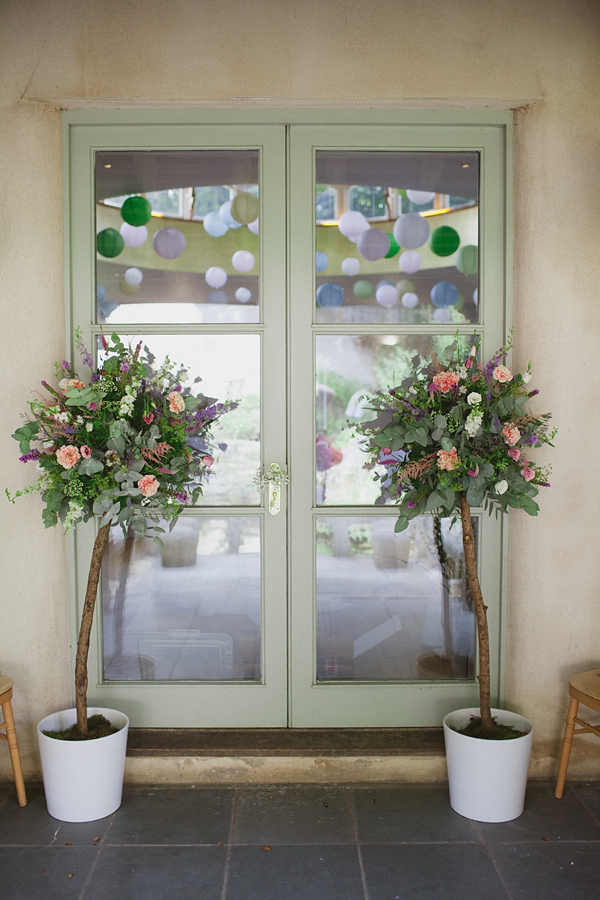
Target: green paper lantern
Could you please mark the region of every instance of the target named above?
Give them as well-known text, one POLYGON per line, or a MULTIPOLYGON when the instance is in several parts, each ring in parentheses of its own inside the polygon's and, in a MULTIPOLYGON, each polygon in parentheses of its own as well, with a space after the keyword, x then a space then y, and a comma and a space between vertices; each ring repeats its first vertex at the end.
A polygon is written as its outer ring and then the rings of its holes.
POLYGON ((455 261, 455 265, 459 272, 465 275, 473 275, 477 273, 478 267, 478 248, 474 245, 465 245, 458 250, 455 261))
POLYGON ((133 196, 126 199, 122 205, 121 210, 121 214, 124 221, 133 226, 137 227, 145 224, 150 220, 152 211, 151 205, 147 199, 141 196, 133 196))
POLYGON ((385 258, 390 258, 394 257, 398 252, 399 254, 400 247, 392 233, 389 234, 390 244, 390 250, 386 253, 385 258))
POLYGON ((396 287, 401 298, 405 293, 413 293, 417 291, 413 282, 407 279, 402 279, 396 283, 396 287))
POLYGON ((124 239, 118 231, 112 228, 106 228, 99 232, 97 236, 97 249, 98 253, 107 258, 113 258, 117 256, 123 251, 125 244, 124 239))
POLYGON ((235 221, 246 225, 254 221, 259 216, 259 201, 254 195, 247 192, 243 192, 236 195, 231 203, 230 212, 235 221))
POLYGON ((119 289, 121 293, 128 296, 132 296, 140 292, 140 284, 130 284, 124 277, 119 283, 119 289))
POLYGON ((355 296, 359 299, 366 300, 373 294, 373 286, 368 280, 360 279, 354 283, 352 289, 355 296))
POLYGON ((449 256, 455 252, 458 248, 460 243, 460 238, 456 230, 448 226, 440 226, 431 233, 429 244, 431 251, 438 256, 444 257, 449 256))

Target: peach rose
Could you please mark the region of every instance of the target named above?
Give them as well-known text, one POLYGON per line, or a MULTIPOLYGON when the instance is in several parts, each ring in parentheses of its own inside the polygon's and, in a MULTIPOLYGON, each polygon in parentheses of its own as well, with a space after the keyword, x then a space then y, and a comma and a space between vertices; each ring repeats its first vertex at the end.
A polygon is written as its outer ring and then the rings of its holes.
POLYGON ((159 482, 154 475, 146 475, 138 481, 138 486, 141 492, 144 497, 149 497, 153 495, 159 490, 159 482))
POLYGON ((185 408, 185 402, 183 398, 179 392, 173 391, 168 394, 169 408, 171 412, 182 412, 185 408))
POLYGON ((505 366, 501 365, 496 367, 493 371, 493 377, 497 382, 503 383, 510 382, 513 378, 513 376, 509 369, 505 366))
POLYGON ((433 382, 441 392, 446 393, 458 384, 459 378, 458 374, 451 372, 444 372, 434 375, 433 382))
POLYGON ((450 451, 439 450, 437 454, 438 458, 438 467, 443 470, 452 471, 458 464, 457 451, 455 447, 450 451))
POLYGON ((517 443, 521 436, 519 429, 512 423, 507 423, 502 430, 502 434, 506 443, 510 446, 513 446, 517 443))
POLYGON ((83 388, 84 384, 77 379, 71 378, 63 378, 59 383, 59 388, 64 392, 68 391, 69 388, 83 388))
POLYGON ((68 470, 74 467, 81 457, 78 449, 71 445, 66 445, 59 448, 56 453, 57 460, 62 467, 68 470))

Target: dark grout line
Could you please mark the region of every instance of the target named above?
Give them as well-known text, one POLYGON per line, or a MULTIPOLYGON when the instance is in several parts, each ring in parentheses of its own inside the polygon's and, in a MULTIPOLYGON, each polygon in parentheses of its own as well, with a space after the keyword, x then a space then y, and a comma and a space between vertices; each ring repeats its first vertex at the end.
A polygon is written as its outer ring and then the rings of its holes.
POLYGON ((370 900, 368 888, 362 855, 358 832, 358 826, 354 806, 354 795, 351 788, 346 788, 347 803, 357 854, 365 900, 370 900))
POLYGON ((87 888, 97 865, 100 855, 105 844, 107 834, 111 827, 118 810, 113 813, 104 833, 101 838, 95 846, 97 847, 97 852, 90 868, 90 870, 77 900, 83 900, 87 888))
POLYGON ((509 889, 504 877, 497 863, 493 853, 481 830, 479 823, 472 820, 473 825, 476 832, 479 835, 481 843, 492 865, 497 874, 509 900, 514 900, 513 895, 509 889))
POLYGON ((221 895, 221 900, 225 900, 227 888, 230 862, 233 844, 233 836, 235 819, 237 808, 238 791, 237 788, 234 792, 232 806, 229 830, 226 856, 223 874, 223 883, 221 895))
MULTIPOLYGON (((592 818, 596 825, 600 826, 600 820, 596 814, 587 805, 582 797, 578 793, 574 788, 572 784, 567 784, 565 787, 578 801, 592 818)), ((558 799, 557 802, 561 802, 558 799)))

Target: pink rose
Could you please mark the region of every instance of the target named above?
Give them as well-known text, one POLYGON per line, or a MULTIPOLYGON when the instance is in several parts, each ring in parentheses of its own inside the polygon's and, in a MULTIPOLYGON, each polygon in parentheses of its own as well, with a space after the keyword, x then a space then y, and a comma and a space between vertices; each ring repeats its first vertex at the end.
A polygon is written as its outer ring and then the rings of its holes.
POLYGON ((168 394, 169 408, 171 412, 182 412, 185 408, 185 402, 183 398, 179 392, 173 391, 168 394))
POLYGON ((517 443, 521 436, 519 429, 512 423, 507 423, 502 430, 502 434, 506 443, 510 446, 513 446, 517 443))
POLYGON ((444 470, 451 471, 458 465, 459 461, 457 457, 457 451, 455 447, 450 451, 439 450, 437 454, 438 458, 438 467, 444 470))
POLYGON ((509 369, 505 366, 501 365, 496 367, 493 371, 493 377, 497 382, 503 383, 510 382, 513 378, 513 376, 509 369))
POLYGON ((526 466, 521 469, 521 474, 527 482, 532 481, 535 476, 535 470, 529 466, 526 466))
POLYGON ((159 483, 155 476, 151 475, 146 475, 138 481, 138 486, 141 492, 144 497, 149 497, 153 495, 158 491, 159 483))
POLYGON ((213 464, 215 460, 213 456, 207 455, 206 455, 202 457, 202 462, 208 469, 213 464))
POLYGON ((518 461, 522 452, 519 449, 512 447, 507 451, 508 456, 513 460, 518 461))
POLYGON ((458 384, 459 377, 456 373, 450 372, 444 372, 434 375, 433 382, 437 387, 440 390, 444 393, 448 392, 458 384))
POLYGON ((66 445, 59 448, 56 453, 56 457, 61 466, 67 470, 73 468, 80 459, 80 454, 77 448, 71 445, 66 445))
POLYGON ((143 414, 143 419, 146 424, 151 424, 154 418, 154 414, 152 412, 148 412, 143 414))
POLYGON ((92 456, 92 452, 90 447, 87 445, 82 445, 80 449, 81 456, 86 459, 88 459, 92 456))
POLYGON ((474 365, 475 361, 473 357, 472 356, 468 356, 465 361, 465 368, 469 369, 474 365))

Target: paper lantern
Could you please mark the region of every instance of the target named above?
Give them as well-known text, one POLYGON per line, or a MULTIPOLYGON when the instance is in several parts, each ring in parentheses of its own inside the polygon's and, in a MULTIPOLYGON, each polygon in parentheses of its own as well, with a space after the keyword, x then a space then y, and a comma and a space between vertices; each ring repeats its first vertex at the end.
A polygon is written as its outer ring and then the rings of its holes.
POLYGON ((398 303, 399 297, 398 291, 394 285, 386 283, 384 283, 377 287, 375 297, 376 295, 376 301, 383 307, 389 308, 398 303))
POLYGON ((247 192, 243 192, 236 195, 232 200, 230 209, 232 217, 238 222, 246 225, 252 222, 258 217, 259 211, 259 201, 254 195, 247 192))
POLYGON ((102 284, 98 284, 97 287, 96 294, 98 303, 101 304, 106 300, 106 289, 102 284))
POLYGON ((133 196, 126 199, 121 207, 121 215, 124 221, 133 226, 140 226, 144 225, 151 219, 152 209, 150 202, 145 197, 139 196, 133 196))
POLYGON ((221 288, 227 283, 227 275, 224 269, 220 267, 214 266, 208 269, 205 275, 206 283, 211 287, 217 289, 221 288))
POLYGON ((111 314, 117 309, 119 304, 116 301, 108 300, 101 304, 98 310, 100 317, 104 319, 108 319, 111 314))
POLYGON ((214 237, 221 237, 229 230, 227 225, 223 220, 218 211, 212 211, 205 216, 203 222, 203 226, 208 235, 214 237))
POLYGON ((226 292, 222 290, 211 290, 208 295, 206 302, 213 304, 228 304, 228 297, 226 292))
POLYGON ((124 240, 119 232, 112 228, 106 228, 98 233, 96 244, 98 253, 107 258, 113 258, 119 255, 123 250, 125 245, 124 240))
POLYGON ((407 189, 406 192, 407 197, 414 205, 423 205, 431 202, 435 196, 435 192, 420 191, 407 189))
POLYGON ((326 308, 337 307, 341 306, 344 301, 344 290, 338 285, 331 282, 325 282, 319 286, 316 292, 316 301, 318 306, 326 308))
POLYGON ((143 273, 139 268, 135 267, 131 267, 126 270, 124 274, 124 280, 130 285, 135 286, 139 286, 143 279, 143 273))
POLYGON ((450 308, 437 308, 434 312, 432 317, 434 322, 438 324, 449 324, 452 320, 452 316, 450 308))
POLYGON ((258 218, 248 224, 248 230, 255 234, 259 234, 259 220, 258 218))
POLYGON ((478 303, 478 288, 476 288, 473 293, 473 302, 476 307, 477 307, 478 303))
POLYGON ((343 260, 341 264, 341 268, 343 273, 348 276, 353 276, 357 275, 360 270, 361 266, 360 261, 353 257, 348 257, 343 260))
POLYGON ((431 233, 429 244, 431 251, 438 256, 443 257, 449 256, 455 252, 458 248, 460 243, 460 236, 456 230, 448 226, 440 226, 431 233))
POLYGON ((218 213, 223 222, 229 227, 227 228, 236 229, 242 227, 242 223, 235 220, 231 213, 232 199, 223 203, 219 209, 218 213))
POLYGON ((478 269, 478 248, 474 245, 464 245, 459 249, 455 258, 455 265, 459 272, 465 275, 472 275, 476 273, 478 269))
POLYGON ((435 284, 431 290, 430 295, 432 302, 436 307, 445 308, 454 305, 458 299, 458 290, 455 285, 446 281, 442 281, 435 284))
POLYGON ((399 251, 400 247, 393 235, 394 234, 388 234, 390 245, 389 251, 386 253, 385 258, 391 258, 395 256, 399 251))
POLYGON ((406 293, 415 291, 415 286, 413 282, 407 279, 403 279, 395 283, 400 296, 402 296, 406 293))
POLYGON ((390 243, 388 234, 381 230, 374 228, 370 228, 362 232, 357 241, 357 251, 366 259, 372 261, 383 259, 386 255, 390 248, 390 243))
POLYGON ((357 211, 346 211, 339 217, 338 228, 340 233, 355 243, 362 233, 370 227, 364 215, 357 211))
POLYGON ((235 292, 235 297, 238 302, 243 303, 247 303, 251 299, 252 295, 251 291, 245 287, 239 287, 235 292))
POLYGON ((315 267, 317 272, 320 272, 327 268, 328 264, 328 258, 326 254, 322 252, 317 251, 315 255, 315 267))
POLYGON ((234 269, 239 272, 244 273, 251 271, 255 265, 255 257, 250 251, 240 250, 234 253, 232 257, 232 265, 234 269))
POLYGON ((125 278, 122 278, 119 284, 119 288, 120 292, 126 295, 130 296, 134 295, 138 293, 140 289, 140 284, 131 284, 127 282, 125 278))
POLYGON ((399 245, 408 250, 413 250, 421 246, 426 242, 430 232, 430 228, 428 222, 418 213, 408 213, 400 216, 393 225, 393 235, 399 245))
POLYGON ((356 297, 363 300, 368 299, 373 293, 373 285, 368 281, 364 279, 360 279, 354 283, 352 290, 356 297))
POLYGON ((148 237, 148 230, 145 225, 139 226, 134 226, 124 222, 120 228, 120 233, 123 238, 126 245, 133 248, 141 246, 145 243, 148 237))
POLYGON ((401 296, 401 302, 404 307, 408 309, 414 309, 418 304, 418 297, 416 293, 412 292, 407 292, 401 296))
POLYGON ((399 267, 402 271, 408 274, 415 274, 421 268, 421 257, 416 251, 410 250, 402 253, 400 256, 398 261, 399 267))
POLYGON ((167 227, 161 229, 154 234, 152 243, 155 252, 162 258, 171 260, 180 257, 186 249, 186 239, 182 232, 178 229, 171 227, 167 227))

